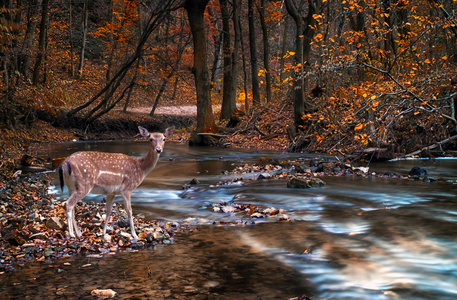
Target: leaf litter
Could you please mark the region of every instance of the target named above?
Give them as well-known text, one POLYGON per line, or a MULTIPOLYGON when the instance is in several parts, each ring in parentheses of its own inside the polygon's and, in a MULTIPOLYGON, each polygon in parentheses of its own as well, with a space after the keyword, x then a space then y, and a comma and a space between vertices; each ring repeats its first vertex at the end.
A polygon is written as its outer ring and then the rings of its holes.
POLYGON ((102 237, 102 228, 104 223, 105 209, 105 203, 79 202, 76 206, 75 215, 82 232, 82 238, 67 238, 66 233, 66 216, 64 206, 64 202, 55 200, 48 192, 49 180, 41 178, 44 174, 40 177, 20 178, 13 178, 3 187, 0 196, 0 271, 13 270, 26 261, 40 261, 75 255, 84 255, 101 256, 114 253, 122 250, 135 250, 150 247, 157 244, 165 244, 172 243, 175 232, 180 230, 180 225, 173 222, 161 222, 153 220, 147 220, 141 215, 137 215, 134 219, 139 239, 135 241, 131 239, 128 229, 127 215, 124 209, 117 202, 113 206, 113 211, 106 236, 102 237))

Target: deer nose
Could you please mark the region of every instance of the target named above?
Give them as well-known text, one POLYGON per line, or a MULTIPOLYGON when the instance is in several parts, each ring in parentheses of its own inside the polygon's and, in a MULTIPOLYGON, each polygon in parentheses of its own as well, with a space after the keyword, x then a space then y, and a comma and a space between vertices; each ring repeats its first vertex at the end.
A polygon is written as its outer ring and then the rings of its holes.
POLYGON ((162 149, 158 148, 156 150, 157 153, 161 153, 162 151, 162 149))

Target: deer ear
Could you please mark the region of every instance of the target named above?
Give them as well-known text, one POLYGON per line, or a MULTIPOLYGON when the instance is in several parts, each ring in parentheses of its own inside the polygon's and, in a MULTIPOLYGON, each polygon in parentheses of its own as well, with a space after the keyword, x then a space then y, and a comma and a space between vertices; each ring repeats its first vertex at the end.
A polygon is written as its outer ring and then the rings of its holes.
POLYGON ((149 137, 150 135, 150 134, 147 129, 146 129, 143 127, 139 126, 138 128, 140 132, 141 135, 145 137, 149 137))
POLYGON ((175 128, 175 126, 174 126, 167 128, 165 131, 164 136, 167 137, 171 136, 175 128))

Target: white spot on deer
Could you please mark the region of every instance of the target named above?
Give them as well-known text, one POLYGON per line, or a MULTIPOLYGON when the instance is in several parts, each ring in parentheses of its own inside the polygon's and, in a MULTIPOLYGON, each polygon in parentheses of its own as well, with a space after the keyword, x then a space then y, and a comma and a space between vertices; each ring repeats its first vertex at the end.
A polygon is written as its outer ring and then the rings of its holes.
POLYGON ((100 170, 99 173, 99 175, 105 174, 117 176, 121 176, 123 174, 121 173, 109 171, 100 170))

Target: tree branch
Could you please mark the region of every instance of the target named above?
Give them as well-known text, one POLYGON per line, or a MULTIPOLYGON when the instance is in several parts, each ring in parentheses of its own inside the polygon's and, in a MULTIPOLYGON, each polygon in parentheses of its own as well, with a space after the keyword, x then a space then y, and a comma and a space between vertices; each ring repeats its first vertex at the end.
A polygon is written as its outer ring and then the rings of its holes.
POLYGON ((457 139, 457 135, 455 135, 453 136, 448 138, 434 144, 423 148, 419 150, 406 154, 405 157, 409 157, 420 154, 420 153, 424 151, 431 150, 438 147, 439 145, 440 147, 444 144, 452 141, 457 139))

